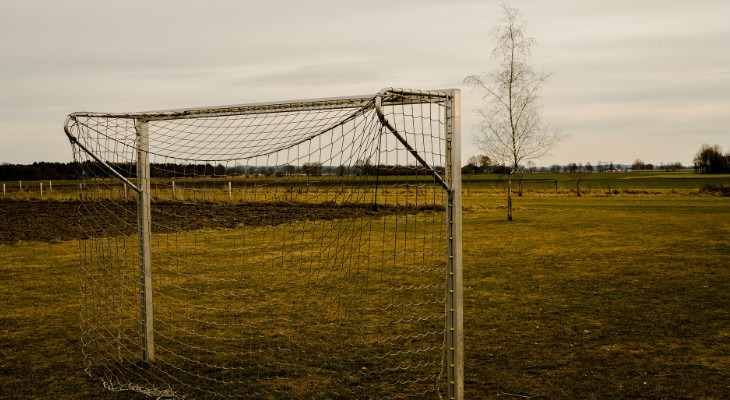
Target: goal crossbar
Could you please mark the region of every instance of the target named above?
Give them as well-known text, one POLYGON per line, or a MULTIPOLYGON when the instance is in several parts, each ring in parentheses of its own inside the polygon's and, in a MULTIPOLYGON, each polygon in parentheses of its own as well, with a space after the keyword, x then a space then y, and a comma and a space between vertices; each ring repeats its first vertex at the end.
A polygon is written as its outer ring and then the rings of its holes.
MULTIPOLYGON (((139 121, 160 121, 181 119, 223 117, 237 115, 274 113, 290 111, 301 111, 339 109, 358 109, 362 111, 374 108, 381 122, 406 148, 420 164, 430 171, 436 181, 446 190, 452 190, 449 186, 433 167, 429 165, 385 117, 381 108, 396 105, 409 105, 442 102, 453 97, 453 90, 415 90, 391 88, 385 88, 373 95, 292 100, 273 102, 252 103, 236 105, 189 108, 125 113, 77 112, 69 114, 64 123, 64 130, 71 143, 78 146, 106 168, 109 172, 136 192, 140 193, 140 188, 124 176, 93 151, 80 142, 69 128, 70 122, 78 123, 80 117, 132 119, 139 121)), ((324 131, 329 131, 332 127, 326 127, 324 131)), ((308 137, 301 140, 312 139, 308 137)))
POLYGON ((445 100, 452 96, 451 91, 418 91, 389 88, 385 88, 376 94, 356 96, 290 100, 284 101, 251 103, 236 105, 202 107, 123 113, 89 112, 76 112, 68 115, 65 125, 66 134, 71 136, 68 130, 68 122, 78 117, 99 117, 133 119, 139 119, 148 121, 193 118, 217 117, 235 115, 271 113, 286 111, 299 111, 352 108, 353 109, 374 107, 376 98, 381 98, 381 106, 428 103, 445 100))

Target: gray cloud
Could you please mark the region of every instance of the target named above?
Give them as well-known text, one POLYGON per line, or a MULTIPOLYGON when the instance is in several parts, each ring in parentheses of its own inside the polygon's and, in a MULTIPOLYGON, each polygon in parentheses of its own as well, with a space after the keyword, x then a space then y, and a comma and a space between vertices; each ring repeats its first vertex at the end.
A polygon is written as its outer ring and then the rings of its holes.
MULTIPOLYGON (((235 1, 128 1, 124 2, 4 0, 0 6, 0 162, 20 162, 70 160, 70 150, 60 126, 66 114, 75 111, 130 111, 372 93, 386 86, 429 88, 459 87, 464 76, 491 68, 489 32, 499 12, 498 1, 375 1, 366 3, 331 1, 275 1, 254 3, 235 1)), ((728 148, 730 121, 730 3, 712 0, 691 4, 680 0, 639 2, 624 0, 606 2, 512 0, 528 21, 528 33, 539 40, 533 56, 534 64, 554 73, 543 94, 545 118, 573 138, 540 163, 609 160, 627 163, 640 156, 649 162, 676 161, 688 162, 702 143, 718 143, 728 148)), ((477 151, 470 138, 476 134, 476 118, 470 111, 479 106, 479 96, 465 90, 463 104, 465 158, 477 151)))

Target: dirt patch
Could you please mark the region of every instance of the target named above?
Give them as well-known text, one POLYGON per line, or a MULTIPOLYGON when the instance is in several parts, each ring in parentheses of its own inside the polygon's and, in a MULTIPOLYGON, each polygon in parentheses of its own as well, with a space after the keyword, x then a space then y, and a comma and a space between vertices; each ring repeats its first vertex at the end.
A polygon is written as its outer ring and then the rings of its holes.
MULTIPOLYGON (((166 233, 214 228, 230 228, 243 225, 248 226, 277 225, 293 221, 353 218, 444 209, 437 205, 379 205, 376 210, 371 204, 344 204, 264 203, 216 204, 196 204, 177 202, 153 202, 152 207, 152 233, 166 233)), ((137 231, 136 203, 104 201, 91 202, 69 201, 54 202, 50 201, 0 201, 0 244, 10 244, 20 241, 41 241, 68 240, 93 236, 133 235, 137 231)))

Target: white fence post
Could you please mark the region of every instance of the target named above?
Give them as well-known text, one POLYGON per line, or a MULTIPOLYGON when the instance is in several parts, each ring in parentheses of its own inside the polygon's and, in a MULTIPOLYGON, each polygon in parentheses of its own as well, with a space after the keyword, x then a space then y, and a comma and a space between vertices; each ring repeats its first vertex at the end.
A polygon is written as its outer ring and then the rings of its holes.
POLYGON ((40 182, 40 198, 43 199, 43 182, 40 182))
POLYGON ((229 180, 228 185, 228 193, 229 201, 233 200, 232 199, 232 184, 229 180))

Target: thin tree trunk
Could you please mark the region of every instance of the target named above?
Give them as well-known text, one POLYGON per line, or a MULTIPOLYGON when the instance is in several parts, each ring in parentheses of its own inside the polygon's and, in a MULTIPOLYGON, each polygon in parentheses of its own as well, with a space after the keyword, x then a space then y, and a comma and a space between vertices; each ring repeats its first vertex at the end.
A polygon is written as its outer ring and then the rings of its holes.
POLYGON ((508 221, 512 221, 512 198, 511 193, 512 195, 511 184, 511 179, 512 175, 511 172, 508 176, 508 182, 507 180, 508 186, 507 194, 508 196, 508 200, 507 213, 508 211, 507 219, 508 221))

